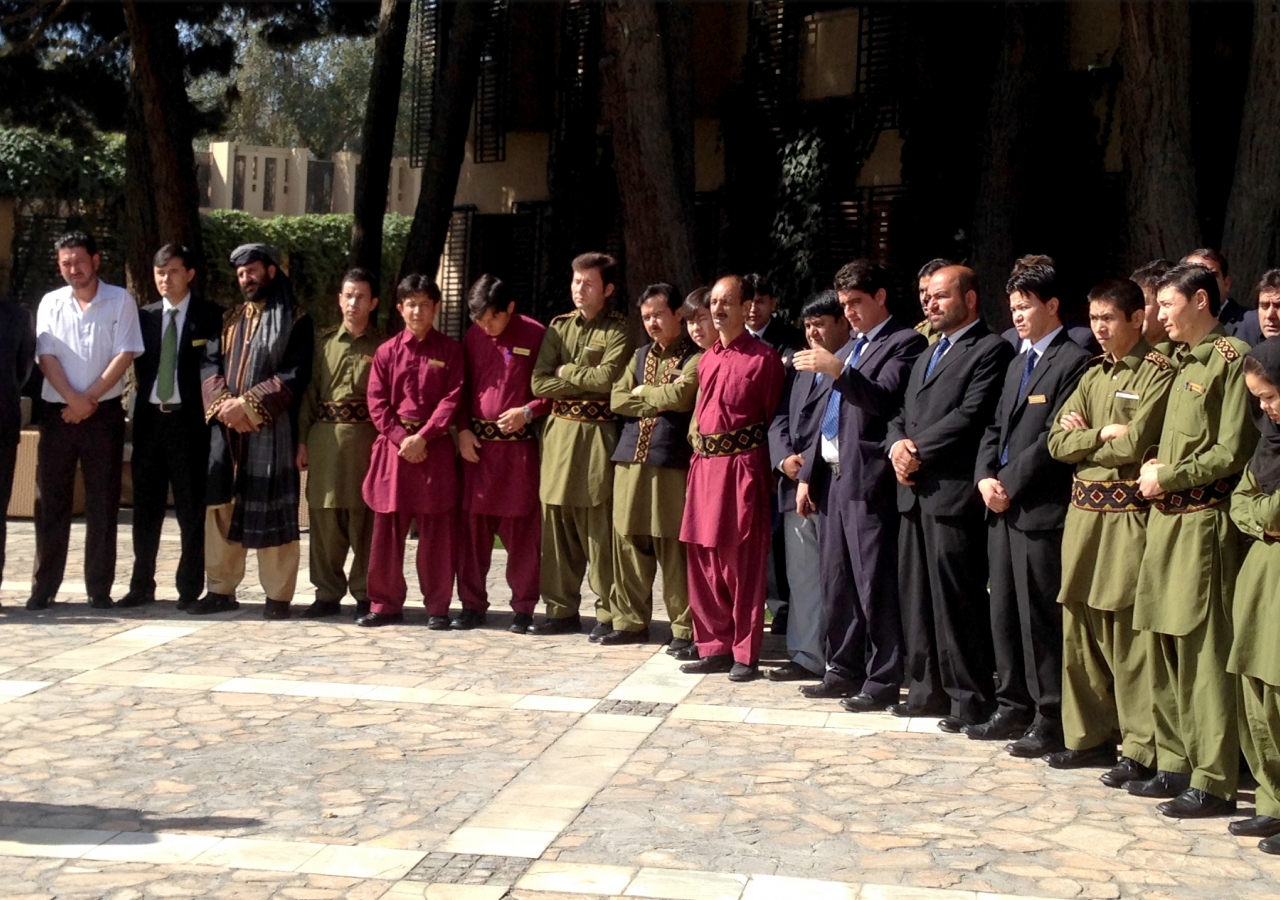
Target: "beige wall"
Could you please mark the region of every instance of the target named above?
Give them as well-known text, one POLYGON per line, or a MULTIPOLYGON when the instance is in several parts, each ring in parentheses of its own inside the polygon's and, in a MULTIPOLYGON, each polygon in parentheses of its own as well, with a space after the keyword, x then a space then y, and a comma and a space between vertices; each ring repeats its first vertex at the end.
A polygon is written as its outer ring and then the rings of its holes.
POLYGON ((506 159, 502 162, 477 164, 473 162, 473 145, 469 136, 455 199, 455 205, 475 205, 481 214, 511 213, 516 202, 546 199, 548 195, 547 174, 551 136, 547 132, 511 131, 506 135, 506 159))
POLYGON ((860 17, 857 7, 816 13, 805 17, 805 27, 801 35, 801 64, 800 97, 804 100, 851 96, 856 88, 860 17))
POLYGON ((232 209, 234 169, 235 156, 245 156, 244 210, 256 216, 295 215, 305 212, 307 164, 311 153, 305 148, 266 147, 230 142, 212 142, 210 146, 211 172, 211 204, 213 208, 232 209), (263 209, 264 180, 269 159, 274 161, 276 167, 274 209, 268 212, 263 209))

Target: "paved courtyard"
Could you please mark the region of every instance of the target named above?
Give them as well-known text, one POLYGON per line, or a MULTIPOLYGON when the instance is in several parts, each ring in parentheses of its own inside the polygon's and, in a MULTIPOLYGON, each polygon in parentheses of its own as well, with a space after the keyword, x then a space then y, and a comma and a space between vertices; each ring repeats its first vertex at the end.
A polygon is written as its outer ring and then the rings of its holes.
MULTIPOLYGON (((498 553, 489 628, 465 633, 428 632, 420 605, 404 627, 367 631, 343 620, 264 622, 252 559, 241 611, 202 619, 179 613, 169 601, 142 610, 93 611, 85 604, 80 571, 84 525, 74 525, 72 558, 60 602, 48 613, 25 612, 34 546, 32 526, 11 521, 0 617, 0 898, 357 898, 361 900, 560 900, 623 897, 686 900, 1006 900, 1011 897, 1280 898, 1280 861, 1225 833, 1226 819, 1179 823, 1159 816, 1151 803, 1102 787, 1092 770, 1070 774, 1010 758, 996 745, 940 734, 933 721, 851 714, 801 697, 793 686, 682 675, 659 645, 598 648, 581 636, 534 638, 510 635, 498 553)), ((160 582, 171 584, 178 538, 172 518, 166 525, 160 582)), ((131 561, 125 512, 116 595, 123 596, 131 561)), ((766 639, 765 658, 780 659, 781 640, 766 639)), ((1244 793, 1240 814, 1252 814, 1252 794, 1244 793)))

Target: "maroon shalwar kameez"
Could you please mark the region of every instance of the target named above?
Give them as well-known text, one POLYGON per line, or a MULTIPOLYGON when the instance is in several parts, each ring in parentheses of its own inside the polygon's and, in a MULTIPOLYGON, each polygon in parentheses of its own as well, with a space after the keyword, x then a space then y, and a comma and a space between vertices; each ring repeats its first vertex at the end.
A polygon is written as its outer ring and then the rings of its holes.
POLYGON ((534 397, 531 387, 532 370, 547 328, 529 317, 516 314, 496 339, 474 326, 467 331, 463 341, 469 399, 459 413, 458 429, 470 428, 480 440, 479 463, 463 462, 461 533, 457 554, 458 592, 464 608, 485 611, 488 607, 486 584, 495 534, 501 539, 507 553, 506 579, 512 593, 511 608, 516 613, 532 613, 538 603, 540 586, 541 512, 538 493, 540 463, 534 423, 527 424, 517 439, 499 434, 495 421, 508 409, 527 407, 535 420, 549 412, 551 401, 534 397))
POLYGON ((384 343, 375 354, 368 387, 368 404, 371 419, 379 433, 373 447, 370 467, 363 485, 363 498, 375 514, 367 594, 372 612, 387 614, 401 612, 408 592, 403 573, 404 546, 412 521, 417 520, 419 538, 417 569, 426 607, 430 615, 446 615, 451 597, 454 572, 454 536, 458 488, 454 445, 447 429, 456 416, 462 398, 464 369, 460 344, 434 330, 418 341, 408 329, 384 343), (426 458, 420 463, 410 463, 399 456, 400 443, 413 432, 427 440, 426 458))
MULTIPOLYGON (((680 539, 688 544, 689 593, 695 639, 701 658, 732 653, 736 663, 756 665, 762 643, 768 549, 771 532, 771 482, 768 446, 763 443, 751 450, 716 456, 694 455, 689 469, 688 488, 680 539)), ((762 425, 766 430, 779 404, 786 376, 777 352, 762 341, 745 332, 726 347, 718 342, 703 355, 698 367, 700 389, 693 417, 700 436, 719 435, 762 425)))

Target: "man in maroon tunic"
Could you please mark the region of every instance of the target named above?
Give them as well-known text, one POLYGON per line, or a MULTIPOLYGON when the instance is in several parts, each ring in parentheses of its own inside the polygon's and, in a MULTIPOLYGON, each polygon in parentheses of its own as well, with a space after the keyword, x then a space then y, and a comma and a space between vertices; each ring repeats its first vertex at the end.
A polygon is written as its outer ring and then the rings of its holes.
POLYGON ((483 275, 471 288, 467 302, 473 325, 463 339, 469 401, 461 406, 458 422, 459 451, 464 461, 461 524, 457 560, 458 589, 464 610, 450 623, 453 629, 468 629, 483 623, 488 606, 486 586, 495 534, 501 539, 507 553, 506 579, 512 593, 512 632, 523 634, 531 624, 540 593, 541 513, 539 498, 539 454, 533 421, 549 412, 551 400, 533 397, 530 380, 546 328, 534 320, 518 313, 505 283, 491 275, 483 275))
POLYGON ((688 545, 689 592, 695 640, 701 659, 681 666, 682 672, 699 674, 729 672, 730 680, 747 681, 759 677, 758 660, 763 634, 768 549, 771 536, 771 482, 767 430, 780 401, 786 376, 778 352, 746 331, 740 276, 729 276, 718 280, 712 290, 710 308, 719 339, 703 356, 697 368, 700 388, 694 414, 694 454, 689 471, 687 497, 680 537, 688 545))
POLYGON ((358 626, 373 627, 401 622, 408 589, 403 574, 404 547, 411 524, 416 521, 418 532, 417 570, 428 613, 428 629, 441 630, 449 628, 448 610, 454 578, 454 536, 457 500, 457 471, 448 427, 456 417, 463 393, 464 370, 461 346, 432 328, 442 298, 438 287, 424 275, 408 275, 397 287, 398 308, 406 326, 403 332, 382 344, 375 354, 368 386, 368 405, 371 420, 378 431, 362 493, 375 515, 367 589, 371 612, 356 620, 358 626))

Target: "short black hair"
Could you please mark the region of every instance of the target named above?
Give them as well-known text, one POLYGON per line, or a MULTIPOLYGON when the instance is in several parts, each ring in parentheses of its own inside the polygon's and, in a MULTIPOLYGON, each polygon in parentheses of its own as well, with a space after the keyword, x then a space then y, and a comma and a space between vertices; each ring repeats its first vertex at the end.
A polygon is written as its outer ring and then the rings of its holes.
POLYGON ((1130 277, 1142 289, 1154 288, 1164 274, 1174 267, 1174 263, 1164 258, 1157 258, 1146 263, 1133 271, 1130 277))
POLYGON ((1186 264, 1193 258, 1200 258, 1207 259, 1215 263, 1219 267, 1224 278, 1229 275, 1228 261, 1223 251, 1212 248, 1198 248, 1188 253, 1180 260, 1180 264, 1186 264))
POLYGON ((669 283, 656 283, 648 286, 641 294, 636 304, 638 308, 649 300, 660 296, 664 297, 670 311, 678 313, 681 309, 683 304, 679 290, 669 283))
POLYGON ((1260 295, 1263 291, 1270 292, 1280 291, 1280 269, 1271 269, 1264 273, 1260 279, 1257 286, 1257 291, 1260 295))
POLYGON ((91 234, 82 230, 75 230, 62 234, 54 240, 54 252, 65 249, 83 248, 89 256, 97 255, 99 251, 96 240, 91 234))
POLYGON ((1244 372, 1272 384, 1272 379, 1264 363, 1256 357, 1250 354, 1246 354, 1242 359, 1242 365, 1244 372))
POLYGON ((801 315, 801 321, 828 315, 836 319, 842 318, 843 310, 836 290, 825 290, 813 294, 807 298, 802 308, 801 315))
POLYGON ((153 255, 153 268, 161 268, 165 266, 175 258, 181 260, 184 268, 191 270, 196 268, 191 251, 184 245, 177 243, 166 243, 153 255))
POLYGON ((934 258, 923 265, 919 270, 917 274, 917 281, 926 277, 930 277, 941 269, 949 267, 955 264, 951 260, 944 258, 934 258))
POLYGON ((888 290, 888 274, 886 270, 869 259, 859 258, 843 266, 836 274, 834 280, 834 288, 837 293, 857 291, 873 296, 881 289, 888 290))
POLYGON ((1145 298, 1142 290, 1133 279, 1108 279, 1093 287, 1088 294, 1088 301, 1109 303, 1117 308, 1126 318, 1130 318, 1136 313, 1145 309, 1145 298))
POLYGON ((347 283, 363 283, 367 284, 373 297, 376 299, 379 294, 379 287, 377 279, 375 275, 367 269, 362 267, 352 267, 345 272, 340 282, 340 286, 347 283))
POLYGON ((1208 296, 1210 312, 1215 316, 1219 314, 1221 300, 1216 276, 1212 270, 1199 264, 1180 263, 1162 276, 1157 286, 1158 290, 1172 288, 1185 297, 1192 298, 1199 290, 1204 290, 1208 296))
POLYGON ((578 255, 571 262, 572 271, 579 272, 594 269, 599 270, 604 286, 612 285, 616 288, 620 281, 620 275, 618 263, 615 257, 606 253, 593 251, 578 255))
POLYGON ((697 315, 699 310, 709 308, 710 287, 700 286, 691 291, 685 298, 681 308, 686 319, 690 319, 697 315))
POLYGON ((416 273, 405 276, 399 283, 397 287, 397 301, 399 302, 414 294, 425 294, 436 304, 440 303, 442 299, 441 291, 434 281, 426 275, 416 273))
POLYGON ((492 274, 485 273, 481 275, 469 290, 467 298, 468 314, 473 321, 480 319, 490 310, 496 313, 506 312, 513 300, 506 283, 492 274))
POLYGON ((758 295, 763 295, 776 298, 776 293, 773 284, 766 275, 752 272, 741 277, 743 288, 743 300, 752 299, 758 295))
POLYGON ((1020 260, 1015 265, 1005 286, 1006 293, 1010 295, 1016 292, 1037 297, 1041 302, 1046 303, 1057 296, 1056 271, 1052 265, 1041 262, 1025 264, 1020 260))

